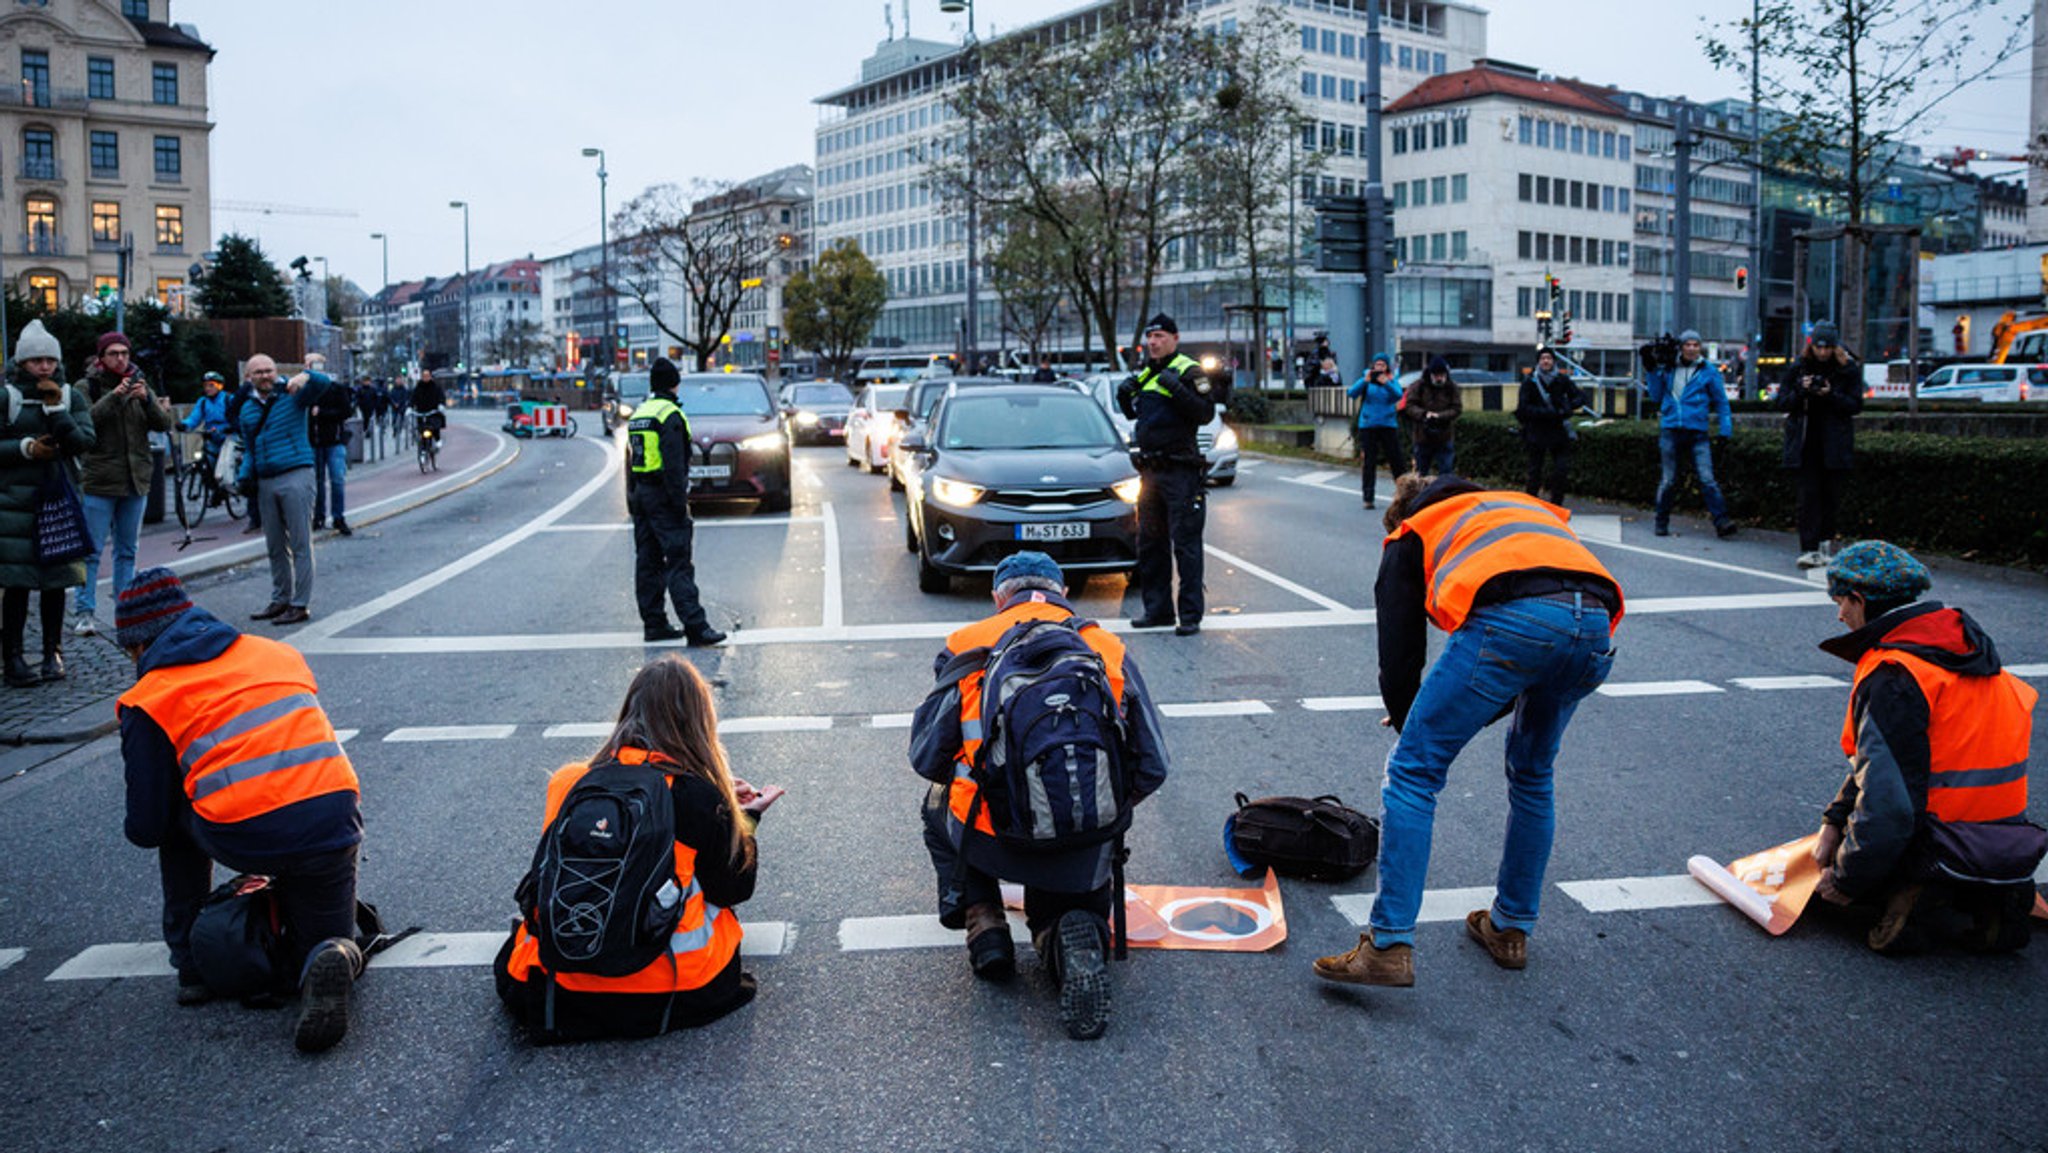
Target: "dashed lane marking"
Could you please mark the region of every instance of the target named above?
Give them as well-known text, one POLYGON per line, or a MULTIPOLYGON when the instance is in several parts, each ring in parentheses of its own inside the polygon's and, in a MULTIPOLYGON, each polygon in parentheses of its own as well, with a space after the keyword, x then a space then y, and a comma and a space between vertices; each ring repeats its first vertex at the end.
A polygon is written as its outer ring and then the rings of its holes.
POLYGON ((1280 576, 1240 557, 1210 545, 1204 545, 1204 551, 1252 576, 1263 580, 1314 603, 1325 609, 1338 612, 1351 612, 1348 606, 1304 586, 1280 576))
POLYGON ((93 945, 67 960, 47 977, 46 981, 85 980, 130 977, 158 977, 175 975, 167 945, 158 942, 93 945))
POLYGON ((338 744, 345 744, 360 734, 360 729, 350 728, 336 729, 336 740, 338 744))
POLYGON ((870 720, 869 727, 875 729, 907 729, 911 727, 914 717, 914 713, 889 713, 873 715, 870 720))
POLYGON ((1603 684, 1596 690, 1599 694, 1610 697, 1630 697, 1721 693, 1726 691, 1708 682, 1697 680, 1674 680, 1615 683, 1603 684))
POLYGON ((1823 688, 1847 688, 1849 683, 1833 676, 1817 675, 1801 676, 1785 676, 1734 678, 1732 683, 1748 689, 1760 691, 1772 691, 1823 688))
POLYGON ((822 626, 828 629, 838 629, 844 627, 844 598, 842 585, 838 526, 831 501, 822 504, 823 537, 822 626))
POLYGON ((566 723, 550 725, 543 730, 543 739, 601 739, 607 737, 615 726, 613 723, 595 722, 593 723, 566 723))
POLYGON ((1385 709, 1382 697, 1375 695, 1360 696, 1340 696, 1303 698, 1300 703, 1304 710, 1318 712, 1371 711, 1385 709))
MULTIPOLYGON (((1417 920, 1418 924, 1462 921, 1471 910, 1490 907, 1495 894, 1494 887, 1486 887, 1433 890, 1425 891, 1417 920)), ((1332 905, 1353 924, 1362 927, 1368 924, 1375 893, 1338 894, 1330 898, 1332 905)))
POLYGON ((2027 678, 2039 678, 2048 677, 2048 663, 2041 664, 2027 664, 2007 666, 2007 670, 2016 676, 2027 678))
POLYGON ((26 956, 27 950, 23 948, 5 948, 0 950, 0 973, 19 962, 26 956))
POLYGON ((1584 540, 1611 543, 1620 543, 1622 534, 1621 518, 1617 515, 1573 515, 1569 522, 1574 531, 1584 540))
MULTIPOLYGON (((693 527, 698 530, 739 527, 782 526, 801 524, 821 523, 827 519, 821 515, 790 515, 783 516, 707 517, 693 519, 693 527)), ((546 526, 536 531, 544 533, 609 532, 631 531, 631 520, 618 522, 555 524, 546 526)))
POLYGON ((737 717, 720 721, 718 727, 720 734, 814 731, 824 731, 833 728, 833 717, 829 715, 810 716, 777 716, 737 717))
POLYGON ((1352 475, 1346 472, 1325 470, 1320 470, 1301 475, 1280 478, 1285 482, 1313 487, 1324 487, 1326 482, 1337 478, 1352 475))
POLYGON ((1592 913, 1646 910, 1719 904, 1721 899, 1687 874, 1676 874, 1561 883, 1556 887, 1592 913))
POLYGON ((1272 710, 1266 702, 1259 700, 1239 700, 1235 701, 1200 702, 1159 705, 1161 716, 1182 718, 1263 715, 1271 714, 1272 710))
MULTIPOLYGON (((957 947, 965 940, 962 931, 945 929, 935 915, 901 915, 893 916, 846 918, 839 923, 838 939, 841 952, 855 952, 957 947)), ((1029 933, 1022 917, 1008 923, 1013 940, 1020 944, 1029 944, 1029 933)))
POLYGON ((517 726, 510 724, 482 724, 474 725, 418 726, 395 729, 383 738, 386 742, 478 741, 508 739, 514 734, 517 726))

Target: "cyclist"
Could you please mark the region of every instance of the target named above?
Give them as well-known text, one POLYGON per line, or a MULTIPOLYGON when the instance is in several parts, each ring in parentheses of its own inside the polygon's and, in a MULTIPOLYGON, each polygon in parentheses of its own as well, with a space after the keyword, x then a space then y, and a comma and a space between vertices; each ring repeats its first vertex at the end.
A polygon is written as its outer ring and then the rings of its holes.
POLYGON ((445 393, 442 387, 434 378, 431 370, 422 369, 416 385, 411 394, 411 406, 419 428, 431 428, 437 441, 445 428, 446 420, 444 409, 446 401, 445 393))
POLYGON ((214 480, 219 454, 228 434, 229 426, 224 376, 209 370, 202 377, 203 395, 196 401, 180 427, 187 431, 197 431, 203 434, 203 464, 209 507, 219 503, 220 499, 214 480))

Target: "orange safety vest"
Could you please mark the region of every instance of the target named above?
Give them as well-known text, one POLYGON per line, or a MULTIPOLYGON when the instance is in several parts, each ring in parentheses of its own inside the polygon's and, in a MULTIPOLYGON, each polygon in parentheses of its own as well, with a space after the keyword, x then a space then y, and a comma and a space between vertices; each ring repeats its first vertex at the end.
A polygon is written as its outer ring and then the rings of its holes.
POLYGON ((359 792, 358 780, 317 697, 317 685, 301 654, 288 646, 259 636, 241 635, 219 656, 205 663, 159 667, 146 674, 117 701, 120 706, 140 709, 162 728, 176 750, 186 793, 197 816, 216 825, 243 822, 312 798, 338 792, 359 792))
MULTIPOLYGON (((1992 676, 1964 676, 1903 651, 1873 647, 1858 660, 1854 681, 1856 686, 1883 663, 1895 664, 1912 675, 1927 702, 1930 767, 1926 803, 1927 814, 1944 822, 1986 822, 2023 816, 2028 808, 2026 765, 2031 738, 2031 712, 2039 695, 2034 688, 2003 670, 1992 676)), ((1855 756, 1855 687, 1845 717, 1840 745, 1847 756, 1855 756)))
MULTIPOLYGON (((955 823, 964 828, 979 788, 970 773, 983 739, 982 684, 985 670, 974 670, 959 682, 962 742, 948 796, 948 806, 955 823)), ((947 637, 947 651, 957 654, 979 647, 993 648, 1011 627, 1026 620, 1062 620, 1075 615, 1068 609, 1043 599, 1027 599, 989 618, 958 629, 947 637)), ((1082 628, 1080 637, 1103 659, 1112 692, 1121 710, 1125 690, 1124 647, 1119 639, 1097 625, 1082 628)), ((993 826, 985 806, 975 816, 975 830, 993 837, 993 826)))
MULTIPOLYGON (((1571 514, 1561 507, 1518 493, 1488 491, 1462 494, 1441 500, 1413 513, 1384 540, 1387 545, 1407 534, 1417 536, 1422 542, 1427 614, 1445 632, 1455 632, 1471 613, 1475 596, 1492 578, 1509 572, 1544 569, 1583 573, 1604 578, 1615 586, 1619 598, 1619 585, 1566 524, 1571 514)), ((1622 615, 1619 599, 1609 629, 1619 625, 1622 615)))
MULTIPOLYGON (((676 880, 684 895, 683 913, 671 937, 670 952, 636 972, 619 978, 580 973, 560 973, 553 976, 561 989, 595 993, 664 994, 703 988, 719 975, 737 953, 743 936, 740 922, 731 910, 708 904, 694 875, 696 850, 678 841, 675 846, 676 880)), ((521 922, 507 966, 511 977, 523 982, 544 971, 539 959, 539 943, 521 922)), ((551 823, 570 790, 591 767, 585 763, 567 765, 553 774, 549 782, 543 827, 551 823)), ((622 748, 617 755, 622 763, 637 764, 668 759, 636 748, 622 748)))

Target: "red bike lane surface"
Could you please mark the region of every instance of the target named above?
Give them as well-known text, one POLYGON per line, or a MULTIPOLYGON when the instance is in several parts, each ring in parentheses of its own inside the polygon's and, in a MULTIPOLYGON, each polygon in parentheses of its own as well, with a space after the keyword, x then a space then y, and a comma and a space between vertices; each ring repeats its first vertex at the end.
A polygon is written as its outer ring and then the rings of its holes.
MULTIPOLYGON (((392 517, 440 496, 460 490, 509 463, 519 452, 517 443, 498 432, 464 422, 450 421, 438 458, 438 471, 422 474, 414 451, 393 451, 381 460, 351 465, 345 484, 345 504, 351 529, 392 517)), ((186 576, 267 555, 263 534, 245 534, 247 519, 231 519, 219 508, 207 510, 204 521, 192 529, 190 543, 182 547, 187 531, 177 523, 174 503, 167 499, 165 521, 144 527, 138 543, 137 569, 164 565, 186 576)), ((102 559, 103 592, 110 590, 109 562, 102 559)), ((331 528, 315 533, 316 541, 336 535, 331 528)))

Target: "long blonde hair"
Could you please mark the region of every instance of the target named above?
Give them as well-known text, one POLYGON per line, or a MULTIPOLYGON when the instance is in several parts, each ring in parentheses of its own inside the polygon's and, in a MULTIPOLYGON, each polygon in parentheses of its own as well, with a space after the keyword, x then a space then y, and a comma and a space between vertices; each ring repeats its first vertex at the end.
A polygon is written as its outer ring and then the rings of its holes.
POLYGON ((666 656, 646 664, 630 683, 615 726, 592 762, 615 758, 623 748, 642 748, 672 760, 679 770, 709 781, 720 791, 734 820, 731 855, 738 857, 744 835, 739 804, 725 751, 717 736, 717 713, 710 687, 693 665, 675 656, 666 656))

